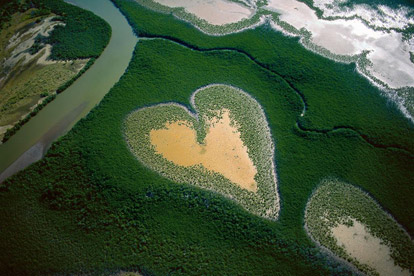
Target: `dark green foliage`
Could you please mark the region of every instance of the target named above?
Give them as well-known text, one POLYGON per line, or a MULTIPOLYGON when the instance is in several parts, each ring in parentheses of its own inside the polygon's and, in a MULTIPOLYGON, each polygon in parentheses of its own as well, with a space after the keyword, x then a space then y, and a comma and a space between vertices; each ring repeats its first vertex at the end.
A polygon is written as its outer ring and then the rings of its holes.
MULTIPOLYGON (((409 24, 405 29, 401 30, 403 36, 404 37, 402 38, 407 40, 411 38, 412 36, 413 38, 414 32, 414 26, 413 24, 409 24)), ((414 15, 414 8, 413 10, 413 17, 414 15)), ((410 59, 413 59, 411 58, 412 56, 410 55, 410 59)))
MULTIPOLYGON (((198 53, 169 42, 159 41, 149 41, 138 44, 135 56, 127 72, 98 108, 89 114, 86 120, 82 120, 67 136, 54 145, 44 160, 32 166, 29 172, 21 173, 7 182, 8 191, 3 196, 10 198, 16 193, 34 203, 36 212, 40 212, 39 219, 51 213, 62 218, 57 229, 74 229, 63 236, 68 237, 81 236, 79 241, 71 238, 71 243, 64 245, 68 252, 77 252, 83 248, 82 254, 65 254, 64 258, 58 254, 61 242, 51 245, 47 243, 48 252, 32 256, 34 251, 47 250, 33 243, 25 251, 27 255, 13 257, 13 263, 20 264, 19 269, 26 267, 39 272, 71 269, 77 271, 92 269, 99 274, 104 269, 111 270, 123 268, 144 268, 157 275, 165 275, 179 270, 183 274, 235 275, 239 274, 256 275, 272 275, 276 272, 282 275, 312 275, 329 274, 323 257, 310 243, 302 228, 302 209, 291 208, 298 202, 282 205, 282 219, 275 223, 252 216, 237 205, 217 195, 188 186, 173 183, 142 166, 132 155, 126 146, 121 129, 125 115, 137 107, 167 101, 177 101, 188 106, 189 96, 197 87, 214 82, 230 83, 250 93, 263 104, 278 145, 283 149, 286 141, 292 146, 299 142, 306 147, 307 140, 292 133, 292 127, 301 107, 299 99, 279 77, 268 73, 242 55, 232 52, 198 53), (31 196, 23 193, 26 188, 31 196), (188 80, 181 83, 177 79, 188 80)), ((24 235, 11 236, 15 224, 6 211, 0 214, 11 233, 0 236, 0 244, 17 244, 9 250, 22 250, 19 241, 32 238, 24 235)), ((35 236, 48 237, 62 234, 54 228, 55 221, 38 228, 35 236)), ((313 181, 300 184, 303 180, 300 176, 297 181, 283 187, 282 196, 287 194, 285 189, 291 185, 298 187, 298 192, 313 181)), ((354 139, 354 145, 370 147, 358 139, 354 139)), ((21 209, 10 202, 4 207, 21 209)), ((304 204, 307 198, 306 191, 300 201, 304 204)), ((10 266, 6 271, 14 271, 18 266, 10 266)), ((286 155, 278 154, 278 159, 284 160, 286 155)), ((0 254, 0 260, 11 258, 0 254)), ((278 176, 285 179, 283 171, 278 176)))
POLYGON ((44 159, 0 185, 0 274, 48 274, 56 272, 84 273, 90 270, 98 275, 121 270, 140 270, 149 275, 349 275, 349 271, 319 251, 306 235, 303 226, 305 203, 322 178, 333 177, 355 184, 367 191, 413 235, 414 160, 412 154, 414 135, 413 126, 377 90, 356 73, 353 65, 338 64, 313 54, 299 46, 296 39, 288 38, 265 27, 225 37, 207 37, 184 23, 142 8, 131 1, 117 1, 128 14, 130 21, 141 35, 167 37, 205 51, 193 50, 165 40, 144 40, 139 43, 126 73, 96 108, 64 137, 54 144, 44 159), (251 94, 263 107, 275 142, 278 185, 281 197, 281 213, 278 221, 273 222, 253 216, 223 197, 183 184, 174 183, 143 166, 128 150, 122 131, 125 116, 136 108, 166 102, 178 102, 190 108, 189 97, 195 89, 211 83, 231 84, 251 94), (307 106, 306 115, 300 120, 304 102, 307 106), (234 49, 206 51, 213 48, 234 49), (299 120, 303 129, 296 127, 299 120))
POLYGON ((26 10, 29 6, 26 4, 20 2, 22 1, 16 0, 0 0, 0 31, 6 23, 9 22, 13 14, 17 12, 26 10))
MULTIPOLYGON (((64 60, 84 58, 97 58, 106 46, 109 41, 111 34, 111 29, 108 23, 91 12, 66 3, 62 0, 38 0, 24 1, 15 0, 0 2, 0 30, 4 24, 10 20, 12 15, 17 12, 24 12, 31 8, 35 8, 30 15, 34 18, 39 17, 53 13, 59 16, 55 19, 64 22, 66 26, 57 26, 48 38, 40 41, 44 43, 48 43, 53 45, 51 58, 55 60, 64 60)), ((35 45, 31 51, 35 52, 39 45, 35 45)))
POLYGON ((28 50, 29 54, 33 55, 40 51, 44 46, 45 42, 47 42, 47 37, 45 37, 39 34, 35 39, 33 44, 28 50))
POLYGON ((65 26, 57 26, 54 30, 49 38, 45 42, 53 45, 51 58, 55 60, 68 60, 72 59, 98 57, 101 53, 109 41, 111 32, 109 24, 89 11, 84 10, 72 5, 70 5, 61 0, 32 0, 31 2, 37 7, 47 7, 51 12, 60 16, 59 19, 65 23, 65 26))
MULTIPOLYGON (((64 247, 71 252, 79 252, 84 247, 82 254, 66 254, 62 258, 46 252, 60 252, 60 242, 40 248, 31 242, 28 248, 20 246, 22 240, 29 239, 20 228, 18 237, 7 234, 1 236, 0 244, 17 244, 9 250, 24 250, 27 255, 13 257, 13 262, 36 271, 71 269, 76 272, 91 269, 98 272, 122 268, 145 268, 158 276, 179 270, 181 274, 258 275, 292 275, 328 274, 319 253, 310 243, 303 230, 303 210, 308 197, 321 178, 331 175, 353 180, 361 185, 375 189, 375 184, 399 186, 411 181, 409 170, 413 168, 411 160, 391 150, 377 149, 351 134, 341 132, 323 135, 300 132, 294 129, 295 120, 301 111, 301 103, 297 95, 278 77, 265 71, 242 55, 232 52, 199 53, 165 41, 146 41, 138 44, 134 58, 127 72, 99 106, 82 121, 64 138, 54 145, 44 160, 8 181, 7 186, 11 191, 4 193, 4 198, 13 198, 13 193, 33 203, 40 219, 44 216, 61 216, 57 229, 75 229, 64 235, 72 241, 64 247), (126 146, 121 130, 124 118, 134 108, 161 102, 176 101, 189 105, 188 98, 197 87, 214 82, 230 83, 252 94, 264 106, 276 143, 277 170, 282 200, 281 220, 270 222, 250 215, 234 204, 216 195, 184 185, 172 183, 144 167, 132 155, 126 146), (395 157, 406 164, 405 168, 395 162, 395 157), (388 168, 378 161, 397 165, 388 168), (33 258, 32 253, 38 250, 42 251, 33 258)), ((16 225, 7 214, 11 207, 20 210, 16 202, 8 202, 1 216, 9 231, 14 233, 16 225)), ((37 229, 35 237, 62 235, 51 224, 43 221, 43 226, 37 229)), ((394 189, 386 194, 389 199, 411 199, 394 189)), ((0 254, 0 261, 11 258, 0 254)))
POLYGON ((36 41, 35 41, 33 45, 28 49, 28 53, 32 55, 33 55, 39 52, 39 51, 45 46, 41 44, 36 41))
POLYGON ((267 26, 263 26, 236 34, 218 37, 214 37, 203 34, 185 22, 176 20, 173 16, 157 13, 141 7, 133 1, 119 0, 113 0, 123 11, 139 37, 162 37, 171 39, 195 49, 203 50, 214 49, 232 49, 245 53, 263 67, 270 69, 282 77, 294 89, 301 95, 306 103, 306 116, 300 119, 301 126, 307 129, 313 129, 328 130, 344 126, 352 128, 367 135, 374 143, 388 145, 397 145, 414 153, 414 126, 408 119, 404 119, 399 110, 394 106, 395 104, 380 96, 382 92, 357 73, 354 64, 346 65, 328 60, 306 50, 298 43, 298 39, 286 37, 267 26), (407 130, 412 134, 407 136, 407 130))

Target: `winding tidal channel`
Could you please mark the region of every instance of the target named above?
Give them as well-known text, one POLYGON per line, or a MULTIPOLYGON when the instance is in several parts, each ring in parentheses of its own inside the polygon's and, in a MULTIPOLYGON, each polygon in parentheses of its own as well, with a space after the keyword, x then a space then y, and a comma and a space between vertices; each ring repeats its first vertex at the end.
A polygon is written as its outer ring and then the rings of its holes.
POLYGON ((0 182, 31 164, 41 159, 54 141, 68 131, 94 107, 95 107, 124 73, 132 57, 133 51, 138 39, 134 34, 126 19, 114 5, 108 0, 67 0, 65 1, 91 11, 109 23, 112 29, 111 39, 105 50, 90 69, 85 73, 73 84, 43 109, 27 123, 9 140, 0 146, 0 182))

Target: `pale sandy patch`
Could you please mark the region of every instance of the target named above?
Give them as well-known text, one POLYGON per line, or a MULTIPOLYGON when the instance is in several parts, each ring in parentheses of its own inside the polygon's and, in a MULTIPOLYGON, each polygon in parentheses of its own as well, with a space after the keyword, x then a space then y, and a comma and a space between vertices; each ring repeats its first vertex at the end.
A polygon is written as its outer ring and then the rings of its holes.
POLYGON ((211 0, 207 1, 203 0, 153 0, 156 2, 165 6, 173 8, 182 7, 189 13, 191 13, 200 18, 205 20, 209 23, 213 25, 223 25, 231 23, 235 23, 253 16, 254 10, 240 4, 223 0, 211 0))
POLYGON ((87 59, 81 59, 61 61, 49 59, 52 49, 52 45, 48 44, 46 44, 39 53, 40 56, 38 58, 36 62, 36 64, 41 65, 50 65, 58 63, 63 64, 73 63, 77 64, 77 73, 82 70, 84 66, 89 61, 88 57, 87 59))
MULTIPOLYGON (((65 25, 61 22, 53 21, 54 15, 45 19, 40 23, 38 23, 32 28, 23 33, 17 33, 10 39, 6 49, 13 49, 10 54, 8 58, 1 62, 0 65, 5 68, 11 68, 15 66, 20 61, 22 61, 22 64, 26 64, 31 61, 38 57, 38 53, 32 55, 26 51, 31 48, 34 43, 37 36, 39 35, 47 37, 54 28, 59 25, 65 25)), ((42 56, 42 60, 46 60, 49 56, 51 47, 50 45, 46 45, 46 55, 42 56)), ((50 64, 53 62, 49 62, 46 64, 50 64)))
MULTIPOLYGON (((50 65, 56 63, 58 63, 58 61, 50 60, 48 59, 51 53, 52 47, 51 45, 47 44, 46 44, 42 50, 43 54, 39 57, 36 63, 40 65, 50 65)), ((60 63, 64 63, 64 61, 59 61, 60 63)))
POLYGON ((322 47, 337 55, 356 55, 360 54, 364 51, 370 51, 367 57, 372 63, 367 69, 371 75, 387 84, 392 88, 397 88, 407 86, 414 86, 414 66, 411 62, 409 52, 414 46, 403 40, 402 35, 392 30, 387 31, 375 30, 369 27, 359 19, 345 19, 329 20, 319 19, 314 11, 305 4, 295 0, 269 0, 268 4, 266 8, 281 14, 280 20, 289 24, 299 30, 303 28, 310 32, 312 36, 311 40, 314 44, 322 47))
POLYGON ((332 228, 332 233, 337 242, 338 245, 345 249, 346 253, 357 260, 362 264, 367 265, 376 271, 380 275, 388 276, 391 275, 410 275, 409 271, 396 265, 391 257, 390 249, 387 245, 383 244, 382 240, 372 235, 364 225, 354 219, 353 220, 353 226, 349 226, 342 224, 338 224, 336 227, 332 228))
POLYGON ((185 121, 167 122, 164 129, 154 129, 150 131, 150 140, 157 153, 162 155, 166 159, 173 162, 177 165, 186 167, 200 165, 211 171, 221 174, 232 182, 249 191, 257 192, 257 184, 254 178, 257 172, 256 168, 248 155, 248 150, 241 139, 239 131, 235 123, 231 121, 229 110, 223 109, 219 117, 215 117, 206 124, 209 128, 203 144, 197 143, 197 134, 192 125, 185 121))

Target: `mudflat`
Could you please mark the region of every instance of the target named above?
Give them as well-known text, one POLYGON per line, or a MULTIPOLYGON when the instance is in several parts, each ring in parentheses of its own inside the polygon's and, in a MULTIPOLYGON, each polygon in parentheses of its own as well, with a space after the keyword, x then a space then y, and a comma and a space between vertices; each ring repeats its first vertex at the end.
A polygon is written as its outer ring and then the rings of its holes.
POLYGON ((166 124, 164 129, 151 130, 150 135, 151 142, 155 147, 157 153, 162 154, 164 158, 180 166, 190 166, 201 165, 208 170, 221 174, 232 182, 238 185, 242 188, 253 192, 257 192, 257 184, 254 178, 257 172, 256 168, 248 155, 247 147, 243 143, 235 122, 231 125, 230 110, 220 110, 221 118, 217 117, 208 122, 209 128, 203 144, 197 143, 197 134, 194 128, 187 121, 178 121, 166 124))

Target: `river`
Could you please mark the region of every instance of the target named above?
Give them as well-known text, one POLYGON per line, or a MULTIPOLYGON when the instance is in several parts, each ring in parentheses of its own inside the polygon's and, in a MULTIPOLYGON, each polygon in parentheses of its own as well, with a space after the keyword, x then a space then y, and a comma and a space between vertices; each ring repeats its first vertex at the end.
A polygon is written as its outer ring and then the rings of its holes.
POLYGON ((134 34, 126 19, 114 5, 108 0, 67 0, 67 2, 92 11, 109 23, 112 29, 112 35, 109 43, 94 65, 66 90, 58 95, 56 99, 49 104, 27 123, 13 136, 5 143, 0 146, 0 182, 31 164, 41 159, 45 154, 53 141, 66 133, 83 117, 100 102, 104 95, 108 92, 124 73, 132 57, 133 51, 138 39, 134 34))

